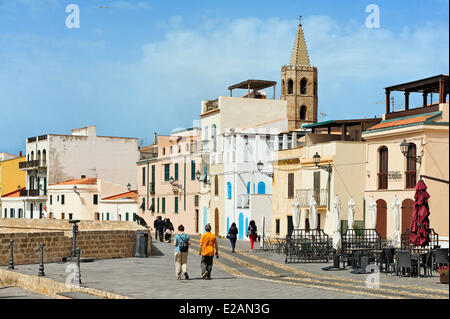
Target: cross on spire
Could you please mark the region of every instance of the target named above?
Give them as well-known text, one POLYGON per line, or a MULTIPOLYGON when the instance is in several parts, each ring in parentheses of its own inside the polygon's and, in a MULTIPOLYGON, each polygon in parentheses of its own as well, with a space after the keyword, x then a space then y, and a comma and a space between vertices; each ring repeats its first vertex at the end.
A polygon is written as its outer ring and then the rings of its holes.
POLYGON ((302 18, 301 14, 298 18, 300 26, 302 23, 302 18))

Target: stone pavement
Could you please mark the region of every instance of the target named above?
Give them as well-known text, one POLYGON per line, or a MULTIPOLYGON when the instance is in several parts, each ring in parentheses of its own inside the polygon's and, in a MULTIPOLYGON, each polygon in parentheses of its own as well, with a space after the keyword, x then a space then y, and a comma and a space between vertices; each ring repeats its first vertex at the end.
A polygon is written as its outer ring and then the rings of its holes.
POLYGON ((35 293, 21 288, 15 287, 4 286, 0 286, 0 300, 5 299, 54 299, 48 296, 35 293))
MULTIPOLYGON (((133 258, 98 260, 81 264, 81 279, 84 287, 89 287, 133 298, 194 299, 241 299, 245 298, 252 299, 266 298, 271 299, 332 299, 395 298, 448 298, 448 285, 437 284, 438 277, 414 279, 380 275, 381 287, 377 289, 366 288, 364 281, 367 275, 350 275, 350 270, 338 271, 324 271, 320 269, 330 264, 284 264, 284 256, 262 251, 249 252, 249 242, 238 241, 237 253, 231 254, 227 239, 219 239, 219 259, 215 258, 212 274, 212 280, 201 279, 200 268, 200 256, 198 256, 198 236, 192 236, 192 244, 188 260, 188 270, 191 280, 177 281, 175 274, 173 246, 167 243, 153 242, 152 256, 148 258, 133 258)), ((65 283, 67 264, 45 264, 46 277, 65 283)), ((37 276, 39 265, 17 265, 15 271, 37 276)))

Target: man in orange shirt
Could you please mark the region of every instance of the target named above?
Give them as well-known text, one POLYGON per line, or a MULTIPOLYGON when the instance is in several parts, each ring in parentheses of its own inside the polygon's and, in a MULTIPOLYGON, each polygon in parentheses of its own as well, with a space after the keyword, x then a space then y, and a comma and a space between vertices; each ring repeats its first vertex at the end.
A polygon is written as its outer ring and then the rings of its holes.
POLYGON ((214 254, 215 249, 215 254, 218 259, 218 243, 215 235, 211 233, 211 224, 206 224, 205 229, 206 233, 201 236, 200 242, 199 255, 202 255, 201 262, 202 278, 207 279, 211 279, 211 274, 213 262, 214 254))

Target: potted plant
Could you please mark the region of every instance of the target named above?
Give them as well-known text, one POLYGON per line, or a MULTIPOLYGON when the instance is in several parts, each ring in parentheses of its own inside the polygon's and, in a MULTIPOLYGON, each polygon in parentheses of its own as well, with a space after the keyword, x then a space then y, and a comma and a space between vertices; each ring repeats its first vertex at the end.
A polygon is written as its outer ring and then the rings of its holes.
POLYGON ((449 282, 449 267, 447 266, 443 266, 439 268, 438 267, 437 271, 440 275, 440 282, 448 284, 449 282))

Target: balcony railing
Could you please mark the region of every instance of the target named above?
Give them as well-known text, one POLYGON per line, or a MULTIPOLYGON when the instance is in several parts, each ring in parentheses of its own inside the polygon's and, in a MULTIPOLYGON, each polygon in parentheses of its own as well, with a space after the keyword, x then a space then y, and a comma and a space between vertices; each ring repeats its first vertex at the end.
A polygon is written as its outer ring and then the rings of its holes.
POLYGON ((20 196, 23 197, 31 197, 44 196, 44 190, 37 190, 34 189, 30 190, 20 190, 20 196))
POLYGON ((328 189, 324 188, 319 190, 311 189, 298 189, 296 190, 296 194, 297 196, 301 207, 309 207, 311 198, 313 195, 315 199, 318 206, 319 207, 326 207, 328 202, 328 189))
POLYGON ((43 168, 47 167, 46 162, 46 160, 40 160, 42 161, 36 160, 31 160, 33 161, 29 161, 19 162, 19 169, 30 169, 39 168, 43 168))
POLYGON ((140 153, 140 160, 149 159, 157 158, 158 156, 158 152, 157 148, 152 148, 154 149, 145 150, 141 150, 140 153))

